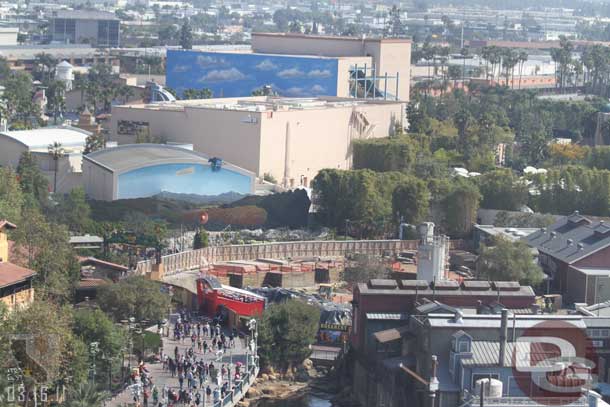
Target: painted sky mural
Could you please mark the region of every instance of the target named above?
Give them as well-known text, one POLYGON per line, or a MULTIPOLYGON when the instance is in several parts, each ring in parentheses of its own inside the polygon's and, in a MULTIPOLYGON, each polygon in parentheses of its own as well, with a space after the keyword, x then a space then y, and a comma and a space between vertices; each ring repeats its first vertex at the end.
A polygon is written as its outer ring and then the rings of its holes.
POLYGON ((335 96, 337 89, 337 81, 338 63, 336 59, 324 58, 296 57, 262 54, 225 53, 190 51, 167 51, 166 84, 180 95, 185 89, 192 88, 197 89, 208 88, 212 90, 214 97, 231 97, 250 96, 252 91, 269 84, 280 96, 297 97, 306 97, 326 95, 335 96))

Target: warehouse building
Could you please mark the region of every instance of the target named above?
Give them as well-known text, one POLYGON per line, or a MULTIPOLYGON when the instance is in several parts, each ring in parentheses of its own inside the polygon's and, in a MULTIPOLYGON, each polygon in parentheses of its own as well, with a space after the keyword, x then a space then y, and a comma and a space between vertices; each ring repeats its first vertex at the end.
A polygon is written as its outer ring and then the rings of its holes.
POLYGON ((252 46, 250 52, 237 51, 207 52, 192 50, 171 50, 167 52, 166 84, 181 94, 186 89, 210 89, 215 97, 230 97, 249 96, 265 87, 275 94, 288 97, 334 96, 399 100, 409 101, 411 40, 308 35, 289 33, 252 33, 252 46))
POLYGON ((75 187, 81 185, 81 173, 82 153, 85 147, 87 137, 92 133, 74 127, 66 126, 48 127, 26 130, 0 132, 0 166, 11 167, 16 170, 21 155, 25 152, 30 152, 35 158, 41 171, 49 180, 50 190, 62 193, 68 192, 75 187), (61 154, 55 158, 49 151, 49 146, 58 143, 59 148, 57 152, 61 154))
POLYGON ((347 169, 351 167, 351 145, 353 140, 388 137, 396 128, 403 126, 404 108, 402 102, 329 97, 306 98, 249 97, 250 98, 187 100, 165 103, 113 106, 110 126, 111 138, 121 144, 132 144, 144 135, 148 138, 193 145, 194 150, 213 157, 219 157, 261 177, 265 174, 270 174, 286 187, 307 186, 319 170, 326 168, 347 169))
POLYGON ((254 193, 255 174, 213 157, 209 157, 184 147, 159 144, 134 144, 109 148, 91 153, 83 157, 83 181, 87 195, 93 199, 106 201, 148 197, 164 192, 213 196, 231 192, 246 194, 254 193))

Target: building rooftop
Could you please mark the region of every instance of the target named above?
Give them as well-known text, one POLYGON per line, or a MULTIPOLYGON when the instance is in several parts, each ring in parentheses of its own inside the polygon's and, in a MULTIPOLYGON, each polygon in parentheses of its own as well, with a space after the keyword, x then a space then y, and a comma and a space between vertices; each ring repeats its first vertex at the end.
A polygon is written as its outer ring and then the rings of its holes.
POLYGON ((438 282, 436 284, 430 284, 422 280, 397 280, 375 279, 366 284, 361 283, 357 285, 360 295, 406 295, 411 296, 415 295, 422 296, 432 296, 436 295, 441 296, 487 296, 495 298, 499 296, 535 296, 533 289, 529 286, 522 286, 515 282, 484 282, 481 284, 477 284, 473 281, 460 284, 454 281, 442 282, 438 282))
POLYGON ((0 137, 3 136, 14 140, 22 144, 32 151, 48 151, 48 146, 56 142, 61 144, 65 148, 84 148, 87 138, 91 133, 85 131, 74 127, 44 127, 35 129, 28 130, 8 131, 0 133, 0 137))
MULTIPOLYGON (((508 367, 515 365, 515 355, 530 355, 535 365, 540 367, 553 365, 547 360, 554 356, 559 356, 555 353, 549 354, 540 343, 517 342, 507 342, 505 350, 505 362, 508 367)), ((462 358, 461 363, 465 366, 488 367, 499 366, 500 345, 499 341, 472 341, 472 358, 462 358)))
POLYGON ((8 286, 24 281, 28 278, 33 276, 37 273, 32 270, 10 263, 6 262, 0 262, 0 287, 4 287, 8 286))
POLYGON ((365 41, 370 42, 397 43, 410 43, 413 41, 408 38, 385 38, 367 37, 343 36, 321 35, 311 34, 289 33, 259 32, 252 33, 252 37, 269 37, 290 38, 297 39, 320 40, 339 40, 359 42, 365 41))
MULTIPOLYGON (((461 318, 456 319, 454 314, 431 314, 426 317, 426 321, 431 327, 436 328, 474 329, 479 328, 495 328, 499 329, 501 325, 501 315, 493 314, 481 314, 473 315, 463 314, 461 318)), ((556 329, 565 329, 567 324, 573 325, 576 328, 585 329, 586 326, 582 316, 578 315, 511 315, 509 325, 513 328, 513 321, 515 329, 524 329, 534 327, 546 322, 544 328, 548 330, 554 328, 553 321, 561 321, 561 324, 557 324, 556 329)))
MULTIPOLYGON (((543 228, 522 239, 529 245, 535 248, 539 251, 568 264, 571 264, 609 246, 610 246, 610 225, 606 224, 602 221, 594 222, 575 211, 573 214, 560 220, 547 228, 543 228)), ((590 270, 592 273, 596 270, 590 270)), ((583 272, 587 272, 586 268, 583 272)))
POLYGON ((113 13, 103 11, 93 10, 59 10, 53 12, 51 17, 54 18, 70 19, 93 20, 114 20, 118 21, 120 19, 113 13))
MULTIPOLYGON (((118 174, 132 169, 160 164, 182 162, 188 162, 199 163, 207 165, 210 157, 201 153, 184 148, 176 146, 161 144, 144 144, 119 145, 120 146, 103 149, 84 156, 85 160, 90 161, 107 169, 118 174)), ((222 165, 231 169, 252 175, 252 173, 228 163, 224 162, 222 165)))
POLYGON ((182 100, 171 102, 165 102, 149 104, 142 104, 124 105, 119 107, 126 108, 167 111, 184 111, 187 109, 206 109, 240 111, 258 113, 309 110, 318 110, 372 105, 395 104, 401 102, 393 101, 385 101, 381 100, 328 97, 302 98, 276 97, 250 97, 226 99, 206 99, 182 100))
POLYGON ((502 227, 498 227, 491 225, 475 225, 474 227, 480 231, 488 235, 493 236, 501 236, 510 240, 515 241, 527 236, 539 230, 539 228, 524 228, 502 227))

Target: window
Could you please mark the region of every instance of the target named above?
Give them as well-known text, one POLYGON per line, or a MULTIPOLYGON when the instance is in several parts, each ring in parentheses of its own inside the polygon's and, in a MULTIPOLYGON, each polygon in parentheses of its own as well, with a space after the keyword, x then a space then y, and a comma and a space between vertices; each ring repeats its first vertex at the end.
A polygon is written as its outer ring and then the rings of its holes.
POLYGON ((601 329, 601 336, 605 338, 606 338, 610 337, 610 329, 601 329))
POLYGON ((469 341, 465 340, 460 340, 458 343, 459 347, 458 348, 459 353, 471 352, 470 351, 470 345, 469 341))
POLYGON ((604 346, 604 341, 602 340, 592 340, 591 342, 593 347, 598 348, 600 348, 604 346))

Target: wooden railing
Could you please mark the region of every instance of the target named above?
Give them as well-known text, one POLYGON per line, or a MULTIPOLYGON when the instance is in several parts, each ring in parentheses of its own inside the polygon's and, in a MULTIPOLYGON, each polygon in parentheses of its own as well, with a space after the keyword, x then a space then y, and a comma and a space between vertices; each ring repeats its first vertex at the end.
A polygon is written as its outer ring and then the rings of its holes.
MULTIPOLYGON (((186 271, 199 269, 206 266, 210 263, 238 260, 254 260, 262 258, 287 259, 301 257, 333 257, 344 256, 351 253, 357 253, 373 255, 395 254, 404 251, 417 250, 419 241, 415 240, 356 240, 338 241, 301 241, 219 246, 210 247, 167 255, 161 258, 164 270, 164 275, 170 275, 186 271)), ((146 260, 138 263, 135 272, 140 275, 150 273, 154 264, 154 260, 146 260)), ((456 249, 464 247, 464 241, 451 241, 451 249, 456 249)))

